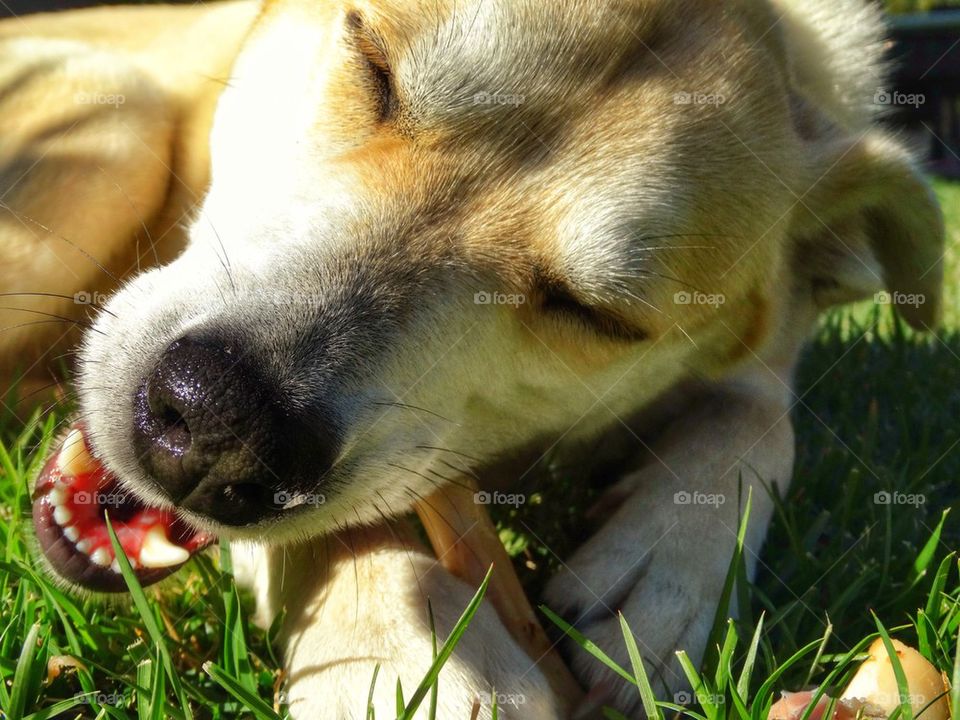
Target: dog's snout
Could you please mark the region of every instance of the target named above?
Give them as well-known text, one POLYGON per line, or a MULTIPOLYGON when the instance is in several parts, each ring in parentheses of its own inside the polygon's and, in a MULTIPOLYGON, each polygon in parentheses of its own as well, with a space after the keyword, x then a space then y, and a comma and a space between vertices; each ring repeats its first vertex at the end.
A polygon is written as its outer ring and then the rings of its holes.
POLYGON ((217 339, 185 336, 169 344, 152 372, 139 387, 134 400, 134 447, 141 464, 167 497, 180 507, 232 526, 252 524, 279 512, 283 504, 275 500, 279 493, 320 480, 333 455, 332 436, 323 442, 282 408, 282 401, 265 371, 242 352, 241 346, 217 339))

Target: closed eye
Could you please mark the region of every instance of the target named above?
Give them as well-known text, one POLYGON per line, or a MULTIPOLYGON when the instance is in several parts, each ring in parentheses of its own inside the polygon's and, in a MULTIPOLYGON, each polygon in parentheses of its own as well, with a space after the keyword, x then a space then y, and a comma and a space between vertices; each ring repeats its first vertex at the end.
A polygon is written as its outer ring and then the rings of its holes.
POLYGON ((551 282, 541 286, 540 295, 540 306, 543 312, 563 319, 569 322, 577 322, 608 338, 628 342, 639 342, 648 338, 647 333, 627 321, 612 311, 605 308, 599 308, 582 303, 564 283, 551 282))
POLYGON ((396 100, 393 75, 382 42, 370 30, 359 13, 351 12, 347 17, 347 22, 364 65, 372 92, 377 117, 380 122, 387 122, 395 112, 396 100))

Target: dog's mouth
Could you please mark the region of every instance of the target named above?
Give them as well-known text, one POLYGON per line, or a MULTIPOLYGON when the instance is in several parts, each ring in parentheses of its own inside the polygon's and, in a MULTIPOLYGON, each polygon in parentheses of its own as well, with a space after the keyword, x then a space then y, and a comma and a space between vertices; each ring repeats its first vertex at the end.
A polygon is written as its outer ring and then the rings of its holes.
POLYGON ((173 573, 193 555, 211 544, 216 538, 194 529, 177 517, 171 510, 151 507, 133 497, 91 453, 82 426, 73 426, 63 443, 46 462, 37 480, 33 496, 33 522, 40 547, 53 569, 66 580, 92 590, 106 592, 122 592, 127 590, 109 535, 106 521, 107 513, 118 539, 142 586, 157 582, 173 573))

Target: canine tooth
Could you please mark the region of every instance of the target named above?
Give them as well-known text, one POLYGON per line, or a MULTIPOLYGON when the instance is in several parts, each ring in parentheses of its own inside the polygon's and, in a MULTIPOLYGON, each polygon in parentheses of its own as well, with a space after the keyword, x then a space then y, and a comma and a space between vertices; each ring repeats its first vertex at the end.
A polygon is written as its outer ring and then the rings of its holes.
POLYGON ((111 557, 109 552, 103 548, 98 548, 90 557, 91 562, 102 567, 109 567, 111 564, 111 557))
POLYGON ((53 517, 56 523, 62 527, 66 526, 72 519, 72 513, 70 509, 62 505, 54 507, 53 517))
POLYGON ((158 525, 151 528, 146 534, 142 543, 139 558, 141 565, 148 568, 160 568, 178 565, 186 561, 190 556, 188 551, 170 542, 166 537, 163 527, 158 525))
POLYGON ((66 488, 60 485, 57 485, 48 493, 48 497, 51 503, 55 506, 63 505, 66 501, 68 496, 66 488))
POLYGON ((79 530, 75 527, 71 526, 63 529, 63 535, 69 540, 74 543, 78 540, 79 536, 79 530))
POLYGON ((85 554, 89 554, 89 551, 91 547, 91 542, 88 540, 81 540, 75 544, 78 551, 85 554))
POLYGON ((81 431, 75 428, 68 435, 58 455, 57 464, 62 475, 72 477, 93 472, 97 466, 87 449, 81 431))

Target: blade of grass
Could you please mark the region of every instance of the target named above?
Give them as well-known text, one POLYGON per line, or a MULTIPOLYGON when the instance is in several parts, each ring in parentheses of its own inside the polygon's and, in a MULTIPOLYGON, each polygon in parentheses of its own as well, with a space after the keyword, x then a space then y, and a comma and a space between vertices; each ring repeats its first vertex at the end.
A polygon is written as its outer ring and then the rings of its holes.
POLYGON ((622 613, 617 612, 621 628, 627 648, 643 707, 647 717, 656 720, 663 720, 663 716, 656 704, 656 700, 635 639, 622 613))
POLYGON ((960 636, 957 637, 951 680, 950 703, 951 713, 955 716, 960 710, 960 636))
POLYGON ((583 649, 628 682, 635 685, 638 681, 613 660, 600 648, 569 624, 545 606, 541 605, 540 609, 550 620, 583 649))
POLYGON ((214 662, 208 661, 202 665, 204 671, 216 682, 220 685, 231 695, 243 704, 259 720, 281 720, 280 716, 274 712, 271 706, 257 695, 249 690, 214 662))
POLYGON ((23 644, 10 690, 10 698, 6 716, 12 718, 19 718, 23 716, 31 689, 34 685, 39 634, 41 628, 39 623, 34 623, 28 631, 23 644))
POLYGON ((410 720, 413 716, 431 687, 436 681, 443 666, 453 652, 479 608, 485 595, 493 570, 492 564, 483 581, 441 648, 436 658, 415 692, 402 714, 398 716, 397 720, 410 720))
POLYGON ((950 511, 950 507, 942 511, 940 520, 934 529, 930 537, 918 555, 913 565, 913 578, 910 586, 916 585, 924 576, 930 564, 934 559, 938 545, 940 544, 943 528, 950 511))
POLYGON ((404 699, 401 680, 398 676, 396 687, 396 712, 398 717, 404 714, 406 704, 404 699))
POLYGON ((707 717, 712 720, 719 717, 719 704, 716 700, 717 694, 701 676, 684 650, 675 653, 685 674, 690 682, 698 702, 705 712, 707 717))
MULTIPOLYGON (((67 699, 60 701, 38 711, 22 717, 22 720, 49 720, 52 718, 58 718, 68 711, 82 704, 89 702, 89 698, 94 696, 97 693, 83 693, 67 699)), ((17 716, 9 716, 12 718, 17 716)))
POLYGON ((179 675, 173 665, 172 658, 163 633, 140 584, 118 539, 109 517, 109 513, 105 513, 105 520, 111 543, 123 577, 146 630, 162 660, 163 666, 175 694, 181 702, 182 710, 187 720, 192 720, 193 716, 187 696, 181 683, 179 675))
MULTIPOLYGON (((435 623, 435 619, 429 597, 427 602, 431 636, 432 650, 432 661, 436 662, 438 652, 437 645, 437 637, 435 623)), ((436 720, 437 707, 438 701, 439 677, 436 682, 431 686, 429 712, 428 716, 429 720, 436 720)))
POLYGON ((376 684, 381 665, 378 662, 375 666, 368 692, 367 705, 367 720, 375 720, 375 711, 373 701, 376 684))
POLYGON ((873 614, 878 630, 889 658, 897 683, 900 701, 899 707, 903 720, 913 720, 913 715, 909 687, 904 670, 888 633, 886 629, 875 614, 873 614))
POLYGON ((762 633, 765 617, 765 613, 761 613, 760 617, 751 640, 741 673, 737 683, 736 690, 740 697, 746 702, 748 698, 749 689, 753 670, 762 633))
POLYGON ((748 490, 745 505, 740 520, 734 552, 729 564, 722 591, 710 634, 708 648, 712 648, 721 645, 720 638, 729 615, 730 602, 742 560, 746 534, 752 507, 752 485, 748 490))

